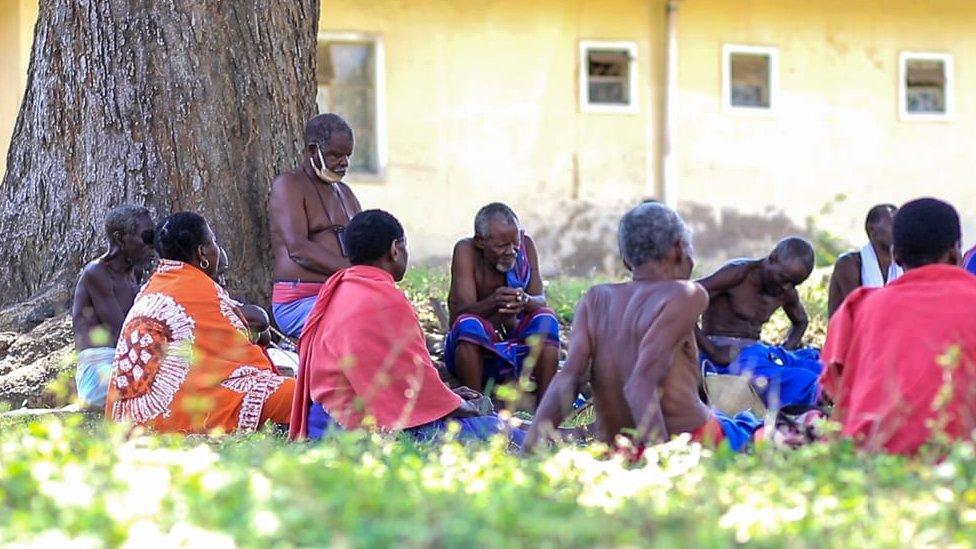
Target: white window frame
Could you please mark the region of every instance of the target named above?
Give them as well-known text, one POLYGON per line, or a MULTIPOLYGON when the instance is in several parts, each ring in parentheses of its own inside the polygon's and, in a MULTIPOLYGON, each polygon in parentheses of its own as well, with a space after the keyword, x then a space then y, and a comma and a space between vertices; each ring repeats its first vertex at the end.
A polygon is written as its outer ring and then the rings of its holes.
POLYGON ((375 116, 374 127, 376 142, 377 172, 350 171, 347 178, 355 182, 384 181, 387 176, 387 154, 388 136, 387 132, 385 51, 382 39, 379 35, 354 31, 320 31, 317 36, 316 48, 323 41, 371 42, 374 46, 375 57, 374 64, 375 99, 376 103, 374 107, 375 116))
POLYGON ((637 54, 638 50, 637 43, 630 41, 608 41, 584 40, 579 42, 579 103, 581 112, 592 113, 637 114, 639 110, 638 85, 637 87, 638 73, 637 54), (589 102, 589 82, 588 51, 594 49, 601 49, 622 50, 627 52, 629 57, 628 72, 628 89, 629 103, 625 105, 594 104, 589 102))
POLYGON ((721 102, 724 111, 728 113, 757 116, 770 116, 777 112, 779 97, 779 75, 778 48, 774 47, 736 44, 724 44, 722 48, 722 97, 721 102), (765 55, 769 57, 769 107, 753 107, 733 106, 731 100, 731 58, 733 54, 765 55))
POLYGON ((952 118, 954 106, 953 84, 954 86, 953 55, 945 53, 920 51, 901 51, 899 57, 899 80, 898 85, 899 101, 899 116, 901 121, 935 122, 946 121, 952 118), (945 70, 945 114, 930 113, 919 114, 907 112, 907 64, 908 60, 934 60, 943 62, 945 70))

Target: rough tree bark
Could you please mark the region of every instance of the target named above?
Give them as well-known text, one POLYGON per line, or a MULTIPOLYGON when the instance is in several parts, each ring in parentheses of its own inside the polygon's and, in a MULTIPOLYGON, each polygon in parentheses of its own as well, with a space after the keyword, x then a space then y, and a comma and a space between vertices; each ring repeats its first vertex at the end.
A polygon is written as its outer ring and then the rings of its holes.
POLYGON ((294 165, 300 151, 302 125, 315 111, 315 53, 319 0, 41 0, 25 96, 9 150, 0 214, 0 304, 6 308, 6 327, 32 325, 67 303, 81 267, 104 249, 102 222, 107 209, 126 202, 146 205, 157 219, 173 211, 190 210, 205 215, 231 259, 232 290, 255 302, 265 303, 270 289, 270 255, 266 214, 269 184, 276 172, 294 165))

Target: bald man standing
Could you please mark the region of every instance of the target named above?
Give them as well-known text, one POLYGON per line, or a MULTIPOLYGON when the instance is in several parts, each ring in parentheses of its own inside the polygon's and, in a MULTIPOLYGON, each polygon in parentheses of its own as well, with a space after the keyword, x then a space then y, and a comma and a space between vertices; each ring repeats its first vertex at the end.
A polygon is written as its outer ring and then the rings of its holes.
POLYGON ((353 130, 342 118, 334 114, 320 114, 310 119, 305 128, 305 148, 301 166, 278 176, 272 184, 269 206, 274 284, 272 299, 272 310, 275 321, 281 331, 291 337, 298 338, 321 286, 333 273, 350 266, 341 238, 343 230, 353 216, 361 211, 361 205, 350 188, 343 182, 354 148, 353 130))

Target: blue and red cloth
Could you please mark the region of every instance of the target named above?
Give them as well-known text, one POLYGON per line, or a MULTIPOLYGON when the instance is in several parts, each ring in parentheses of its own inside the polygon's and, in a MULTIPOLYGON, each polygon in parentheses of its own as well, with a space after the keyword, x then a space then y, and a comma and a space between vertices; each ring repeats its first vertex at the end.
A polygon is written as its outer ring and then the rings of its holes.
MULTIPOLYGON (((457 318, 445 342, 445 361, 447 369, 452 375, 456 375, 456 351, 459 342, 468 342, 483 348, 484 378, 502 382, 519 378, 524 360, 532 350, 531 338, 538 337, 541 344, 559 346, 559 323, 553 311, 547 308, 541 308, 529 313, 521 314, 516 328, 512 333, 502 336, 491 322, 477 315, 466 314, 457 318)), ((526 238, 522 236, 514 267, 506 273, 506 285, 511 288, 526 290, 531 282, 531 266, 525 246, 526 238)))
MULTIPOLYGON (((523 444, 526 434, 524 430, 509 426, 495 415, 476 416, 478 417, 456 418, 445 418, 412 428, 402 430, 419 442, 433 442, 448 432, 452 423, 456 423, 459 428, 457 435, 458 440, 463 442, 472 441, 486 441, 498 434, 504 434, 508 436, 511 443, 519 447, 523 444)), ((320 403, 309 403, 307 431, 308 439, 319 442, 330 430, 342 430, 320 403)))
POLYGON ((306 321, 315 303, 319 291, 322 287, 323 283, 283 282, 276 282, 273 287, 272 300, 272 313, 279 330, 286 335, 296 339, 300 337, 306 321))
POLYGON ((518 378, 521 374, 524 359, 531 353, 532 343, 529 338, 538 337, 541 344, 559 346, 559 323, 553 311, 544 307, 530 313, 524 314, 520 320, 517 328, 504 339, 498 333, 493 325, 485 319, 475 315, 462 315, 456 321, 445 342, 445 361, 447 369, 452 375, 456 375, 456 353, 458 343, 463 341, 477 345, 483 349, 484 379, 494 379, 499 382, 518 378))
POLYGON ((743 348, 732 363, 727 366, 715 365, 705 352, 701 352, 701 361, 703 369, 720 374, 747 375, 751 378, 751 384, 766 406, 777 409, 787 406, 815 404, 819 398, 818 379, 822 371, 819 350, 810 348, 790 351, 782 347, 757 343, 743 348))

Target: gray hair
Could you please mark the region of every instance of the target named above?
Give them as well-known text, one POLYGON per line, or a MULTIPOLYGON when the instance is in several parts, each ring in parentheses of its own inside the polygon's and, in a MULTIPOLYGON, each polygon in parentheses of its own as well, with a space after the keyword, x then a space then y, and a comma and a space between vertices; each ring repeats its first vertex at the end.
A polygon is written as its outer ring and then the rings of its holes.
POLYGON ((682 219, 675 211, 660 203, 646 202, 627 212, 620 221, 618 233, 618 243, 621 256, 632 269, 651 261, 662 261, 675 245, 684 242, 691 244, 691 235, 682 219))
POLYGON ((111 242, 115 241, 114 233, 119 232, 126 234, 131 234, 135 232, 139 218, 143 216, 150 217, 150 211, 145 207, 128 204, 124 204, 109 211, 105 220, 104 227, 106 235, 111 242))
POLYGON ((519 222, 517 216, 511 208, 503 203, 495 202, 482 207, 476 214, 474 224, 475 234, 484 237, 488 236, 489 227, 491 222, 497 218, 501 218, 510 225, 518 225, 519 222))

